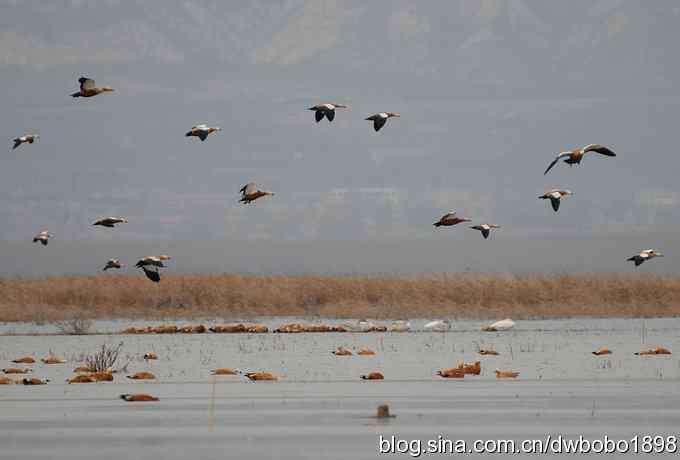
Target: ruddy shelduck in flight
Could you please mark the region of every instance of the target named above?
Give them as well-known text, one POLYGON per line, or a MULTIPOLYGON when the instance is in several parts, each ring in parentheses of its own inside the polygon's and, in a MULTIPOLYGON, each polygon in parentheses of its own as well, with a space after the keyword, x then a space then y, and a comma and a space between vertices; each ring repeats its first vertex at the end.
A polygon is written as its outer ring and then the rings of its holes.
POLYGON ((469 228, 474 229, 480 231, 484 239, 488 239, 491 229, 496 229, 500 228, 500 226, 496 224, 491 224, 483 223, 485 224, 475 225, 469 228))
POLYGON ((192 127, 185 135, 187 137, 198 137, 201 141, 205 141, 209 135, 215 132, 221 131, 223 129, 219 127, 210 127, 205 124, 200 124, 192 127))
POLYGON ((646 261, 656 257, 664 257, 663 254, 653 249, 646 249, 635 255, 627 259, 627 261, 633 261, 636 267, 640 265, 646 261))
POLYGON ((269 196, 274 196, 274 193, 269 191, 263 191, 259 190, 257 186, 254 182, 250 182, 241 188, 240 192, 242 195, 239 201, 248 204, 262 197, 269 196))
POLYGON ((434 227, 449 226, 453 226, 465 222, 469 222, 472 220, 467 218, 458 217, 456 213, 452 211, 442 216, 438 221, 434 223, 434 227))
POLYGON ((560 206, 561 200, 564 197, 574 195, 570 190, 564 190, 554 189, 549 191, 538 197, 540 199, 549 199, 551 203, 553 209, 556 213, 558 211, 560 206))
POLYGON ((12 148, 12 150, 16 149, 18 147, 22 144, 25 143, 32 144, 39 139, 39 135, 35 134, 28 134, 30 135, 26 135, 18 137, 14 139, 13 140, 14 144, 12 148))
POLYGON ((128 223, 127 219, 120 217, 107 217, 96 221, 91 225, 96 226, 100 226, 110 228, 114 228, 116 224, 123 223, 128 223))
POLYGON ((94 80, 86 77, 81 76, 78 80, 80 84, 80 88, 78 92, 71 94, 71 96, 75 98, 82 97, 92 97, 102 93, 109 92, 113 92, 115 89, 108 87, 96 87, 94 80))
POLYGON ((389 118, 396 117, 400 117, 400 114, 395 112, 379 112, 364 119, 368 121, 373 121, 374 130, 377 132, 383 127, 389 118))
POLYGON ((52 234, 45 230, 39 233, 35 236, 34 235, 33 241, 34 243, 39 242, 45 247, 48 243, 50 237, 51 239, 52 235, 52 234))
POLYGON ((321 121, 325 116, 331 123, 334 119, 335 113, 335 109, 340 108, 347 108, 347 106, 342 104, 332 103, 325 103, 323 104, 319 104, 309 108, 308 110, 315 111, 315 119, 317 123, 321 121))
POLYGON ((561 159, 565 159, 563 161, 571 166, 575 164, 580 164, 585 154, 589 152, 592 152, 611 157, 615 157, 616 155, 613 151, 603 145, 595 144, 590 144, 582 148, 569 151, 558 154, 545 171, 544 175, 548 173, 561 159))

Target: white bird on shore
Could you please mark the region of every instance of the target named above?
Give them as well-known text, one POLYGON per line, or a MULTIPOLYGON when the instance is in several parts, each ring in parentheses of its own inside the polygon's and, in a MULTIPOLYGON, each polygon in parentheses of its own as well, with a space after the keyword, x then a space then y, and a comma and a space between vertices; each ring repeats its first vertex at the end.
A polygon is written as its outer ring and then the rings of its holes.
POLYGON ((444 332, 451 330, 451 325, 450 321, 445 319, 446 320, 436 320, 426 323, 423 328, 427 331, 444 332))
POLYGON ((405 320, 396 320, 389 326, 388 331, 391 332, 408 332, 410 329, 410 325, 409 321, 405 320))
POLYGON ((663 257, 663 254, 653 249, 647 249, 642 251, 638 254, 627 259, 627 261, 633 261, 636 267, 640 265, 646 261, 651 259, 655 257, 663 257))
POLYGON ((492 324, 481 329, 484 331, 491 331, 489 332, 507 330, 513 328, 516 323, 511 319, 508 318, 506 319, 495 322, 492 324))

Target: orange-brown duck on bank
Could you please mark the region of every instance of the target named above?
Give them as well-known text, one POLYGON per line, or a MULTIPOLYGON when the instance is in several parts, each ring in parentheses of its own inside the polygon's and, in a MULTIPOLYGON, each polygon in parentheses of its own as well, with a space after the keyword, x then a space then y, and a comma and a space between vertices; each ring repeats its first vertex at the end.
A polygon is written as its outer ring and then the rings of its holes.
POLYGON ((152 380, 157 378, 151 373, 149 372, 137 372, 137 373, 130 375, 126 376, 126 378, 134 380, 152 380))
POLYGON ((471 364, 463 363, 459 364, 458 369, 460 369, 464 374, 479 375, 481 372, 481 361, 477 361, 471 364))
POLYGON ((279 379, 274 375, 268 372, 249 372, 251 373, 246 373, 245 376, 252 381, 275 381, 279 379))
POLYGON ((211 375, 240 375, 241 373, 242 372, 238 369, 234 368, 219 368, 211 370, 211 375))
POLYGON ((375 355, 375 352, 373 350, 367 349, 362 349, 357 352, 357 355, 362 356, 370 356, 375 355))
POLYGON ((1 371, 5 374, 27 374, 32 372, 32 369, 28 368, 6 368, 1 371))
POLYGON ((159 401, 159 398, 153 396, 148 394, 120 394, 120 398, 128 402, 140 402, 155 401, 159 401))
POLYGON ((352 356, 353 354, 351 351, 343 347, 338 347, 336 350, 332 351, 332 354, 336 356, 352 356))
POLYGON ((495 372, 497 378, 514 378, 518 377, 519 373, 520 372, 510 371, 503 371, 496 369, 495 372))
POLYGON ((361 375, 360 378, 364 380, 382 380, 384 379, 384 375, 382 373, 378 372, 371 372, 365 375, 361 375))
POLYGON ((17 358, 11 361, 12 363, 19 364, 32 364, 36 362, 34 358, 29 356, 25 356, 23 357, 17 358))
POLYGON ((495 356, 499 355, 499 352, 495 351, 496 350, 484 349, 480 349, 478 353, 483 356, 495 356))
POLYGON ((451 368, 447 369, 442 369, 436 372, 438 373, 436 374, 444 378, 464 378, 465 374, 465 373, 462 369, 458 368, 451 368))
POLYGON ((49 379, 29 378, 23 378, 23 379, 17 382, 17 383, 25 385, 43 385, 47 384, 50 380, 49 379))
POLYGON ((642 356, 659 355, 670 355, 672 354, 670 350, 666 348, 662 347, 656 347, 658 348, 647 350, 646 350, 634 353, 636 355, 642 356))
POLYGON ((592 354, 596 356, 607 355, 612 354, 612 351, 609 349, 605 347, 604 347, 592 352, 592 354))

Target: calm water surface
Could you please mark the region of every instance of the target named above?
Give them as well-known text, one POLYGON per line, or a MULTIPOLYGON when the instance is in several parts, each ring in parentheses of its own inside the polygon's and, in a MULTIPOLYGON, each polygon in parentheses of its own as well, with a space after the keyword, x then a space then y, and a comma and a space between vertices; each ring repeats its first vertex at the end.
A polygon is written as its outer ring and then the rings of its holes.
MULTIPOLYGON (((680 353, 680 319, 581 319, 577 320, 519 321, 516 329, 500 333, 482 333, 479 322, 456 322, 451 332, 295 334, 258 334, 35 336, 0 336, 0 368, 19 355, 46 356, 50 351, 69 359, 68 365, 33 365, 33 376, 52 379, 50 384, 42 387, 0 386, 0 458, 130 458, 134 459, 227 458, 378 458, 378 435, 426 441, 440 435, 452 439, 526 439, 553 435, 628 438, 636 434, 680 434, 680 360, 677 356, 637 357, 633 352, 662 345, 680 353), (127 364, 128 372, 152 371, 159 379, 151 383, 134 383, 117 374, 114 383, 67 385, 64 381, 83 357, 105 343, 111 345, 124 342, 119 365, 127 364), (250 382, 240 377, 212 377, 209 370, 216 367, 237 367, 244 370, 266 370, 281 376, 280 382, 250 382), (434 374, 439 369, 481 359, 483 374, 459 380, 442 380, 434 374), (162 398, 159 403, 131 404, 119 400, 119 393, 148 392, 162 398), (335 357, 329 352, 339 346, 355 349, 367 347, 377 351, 374 357, 335 357), (371 417, 379 403, 388 403, 397 417, 383 421, 371 417), (496 380, 493 371, 497 368, 521 372, 517 381, 496 380), (380 370, 387 380, 374 382, 360 381, 359 374, 380 370), (589 353, 602 345, 614 350, 612 355, 597 358, 589 353), (478 347, 497 349, 499 357, 478 357, 478 347), (154 350, 160 360, 146 363, 140 356, 154 350)), ((1 324, 0 333, 50 332, 49 326, 40 327, 30 324, 1 324)), ((98 322, 93 327, 98 331, 118 331, 132 323, 98 322)), ((269 318, 263 322, 272 326, 292 321, 269 318)), ((425 321, 411 321, 416 330, 425 321)))

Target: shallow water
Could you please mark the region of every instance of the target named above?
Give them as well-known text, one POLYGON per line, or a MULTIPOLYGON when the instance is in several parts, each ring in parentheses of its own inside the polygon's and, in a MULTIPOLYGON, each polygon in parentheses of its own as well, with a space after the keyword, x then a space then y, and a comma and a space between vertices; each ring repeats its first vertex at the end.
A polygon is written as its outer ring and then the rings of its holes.
MULTIPOLYGON (((680 351, 680 319, 520 321, 515 330, 497 333, 482 333, 479 322, 457 322, 449 333, 208 334, 187 335, 4 336, 0 336, 0 368, 19 355, 45 356, 50 351, 69 359, 68 365, 33 365, 33 375, 53 380, 42 387, 0 386, 0 458, 90 458, 178 458, 375 458, 378 454, 378 436, 395 434, 407 439, 432 439, 440 435, 464 439, 542 438, 549 434, 622 437, 651 433, 680 434, 680 361, 676 356, 634 357, 633 352, 660 345, 680 351), (128 372, 151 370, 159 379, 152 383, 132 383, 119 374, 113 383, 66 385, 64 381, 83 356, 103 344, 124 343, 119 365, 128 364, 128 372), (280 382, 250 382, 240 377, 211 377, 210 368, 235 367, 245 370, 267 370, 281 376, 280 382), (482 375, 444 381, 435 375, 438 369, 481 359, 482 375), (161 398, 159 403, 130 404, 117 399, 120 393, 149 392, 161 398), (335 357, 329 352, 339 346, 355 349, 367 347, 377 352, 376 357, 335 357), (384 421, 371 418, 378 404, 387 402, 398 417, 384 421), (520 371, 518 380, 496 380, 494 368, 520 371), (386 381, 368 382, 359 380, 359 375, 376 370, 384 373, 386 381), (615 354, 597 358, 589 353, 602 345, 611 348, 615 354), (478 347, 497 349, 499 357, 478 357, 478 347), (154 350, 160 359, 146 363, 140 356, 154 350)), ((97 331, 119 331, 130 323, 112 322, 94 324, 97 331)), ((0 326, 0 332, 35 332, 35 325, 0 326)), ((264 322, 273 326, 293 320, 270 318, 264 322)), ((411 321, 416 329, 425 322, 411 321)))

